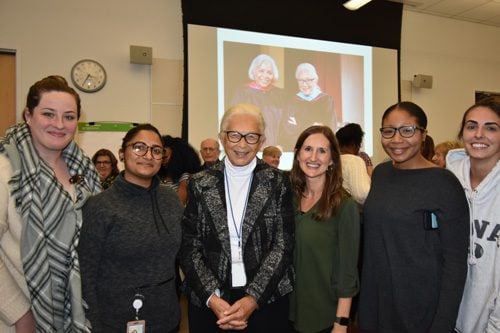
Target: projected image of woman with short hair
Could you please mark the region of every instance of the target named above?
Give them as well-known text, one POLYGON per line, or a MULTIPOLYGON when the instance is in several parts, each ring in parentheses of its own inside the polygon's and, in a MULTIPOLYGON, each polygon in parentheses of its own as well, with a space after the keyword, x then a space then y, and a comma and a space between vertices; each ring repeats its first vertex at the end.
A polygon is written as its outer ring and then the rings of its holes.
POLYGON ((232 104, 247 103, 253 104, 259 107, 264 117, 266 125, 265 136, 267 145, 278 145, 279 127, 285 103, 285 97, 283 89, 273 85, 279 78, 278 66, 273 58, 266 54, 261 54, 254 58, 249 67, 248 76, 251 81, 236 90, 232 100, 232 104))
POLYGON ((314 66, 309 63, 302 63, 297 66, 295 76, 299 90, 292 98, 281 122, 283 127, 280 133, 280 143, 286 151, 293 151, 295 139, 305 129, 312 125, 323 125, 328 126, 335 132, 337 123, 336 116, 333 105, 333 97, 322 91, 318 83, 318 75, 314 66))

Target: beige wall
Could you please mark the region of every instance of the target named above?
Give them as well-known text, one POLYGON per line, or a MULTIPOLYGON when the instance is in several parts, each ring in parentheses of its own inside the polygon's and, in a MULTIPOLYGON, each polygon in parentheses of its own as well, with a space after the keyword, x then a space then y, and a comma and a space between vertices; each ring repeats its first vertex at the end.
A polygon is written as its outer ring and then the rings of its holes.
POLYGON ((412 101, 423 107, 429 117, 429 124, 428 129, 436 144, 443 141, 456 138, 463 113, 468 107, 474 103, 474 91, 479 90, 500 92, 500 28, 411 12, 404 11, 403 19, 401 53, 401 80, 405 81, 412 80, 414 74, 425 74, 433 76, 433 89, 409 88, 412 101))
MULTIPOLYGON (((102 63, 108 72, 108 83, 104 89, 94 94, 81 93, 85 121, 129 121, 138 122, 151 121, 162 130, 180 136, 182 90, 171 91, 171 83, 182 83, 182 18, 180 0, 145 0, 141 1, 125 0, 89 0, 82 2, 55 0, 36 1, 28 0, 0 0, 0 48, 17 50, 17 112, 19 120, 27 90, 34 81, 44 76, 55 73, 68 77, 73 64, 81 58, 93 58, 102 63), (149 46, 153 48, 154 65, 129 64, 129 45, 149 46), (165 85, 165 95, 161 92, 165 85)), ((436 142, 453 138, 456 134, 461 115, 473 101, 475 90, 500 91, 500 28, 404 11, 402 32, 401 77, 405 91, 404 97, 420 104, 429 115, 429 130, 436 142), (409 87, 408 82, 416 74, 433 75, 434 85, 432 89, 417 89, 409 87)), ((376 133, 374 162, 380 162, 386 156, 378 147, 378 136, 376 133)), ((374 130, 378 129, 383 110, 373 110, 374 130)), ((199 142, 191 142, 196 148, 199 142)))

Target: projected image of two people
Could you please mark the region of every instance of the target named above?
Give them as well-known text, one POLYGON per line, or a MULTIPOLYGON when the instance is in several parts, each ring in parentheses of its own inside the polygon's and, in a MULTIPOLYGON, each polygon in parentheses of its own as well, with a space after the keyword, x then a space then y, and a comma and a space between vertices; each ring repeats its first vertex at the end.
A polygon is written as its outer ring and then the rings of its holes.
POLYGON ((225 89, 225 106, 241 103, 251 103, 260 107, 266 123, 266 145, 281 146, 284 151, 293 151, 295 142, 300 133, 309 126, 317 124, 327 125, 334 131, 345 123, 350 122, 363 123, 363 106, 361 102, 359 110, 342 110, 342 87, 358 85, 357 101, 363 101, 363 63, 361 57, 350 55, 348 80, 346 79, 345 56, 338 54, 259 46, 258 50, 228 42, 224 49, 225 53, 224 83, 225 89))

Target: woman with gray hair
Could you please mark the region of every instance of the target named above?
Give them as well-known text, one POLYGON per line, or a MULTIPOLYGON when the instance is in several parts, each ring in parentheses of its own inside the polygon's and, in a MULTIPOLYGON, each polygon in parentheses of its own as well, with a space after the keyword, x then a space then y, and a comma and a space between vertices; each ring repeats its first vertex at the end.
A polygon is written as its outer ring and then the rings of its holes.
POLYGON ((304 130, 312 125, 323 125, 331 128, 335 133, 336 125, 336 117, 333 106, 333 98, 329 95, 322 91, 318 84, 318 75, 315 67, 309 63, 301 63, 296 67, 295 75, 299 90, 292 98, 283 119, 280 141, 285 150, 293 150, 295 138, 304 130))
POLYGON ((281 119, 285 103, 284 90, 274 85, 279 78, 278 68, 274 59, 270 56, 266 54, 261 54, 254 58, 249 67, 248 72, 248 76, 251 81, 238 88, 235 93, 232 100, 232 105, 243 103, 253 104, 259 107, 263 115, 266 126, 265 136, 267 145, 277 145, 281 119))

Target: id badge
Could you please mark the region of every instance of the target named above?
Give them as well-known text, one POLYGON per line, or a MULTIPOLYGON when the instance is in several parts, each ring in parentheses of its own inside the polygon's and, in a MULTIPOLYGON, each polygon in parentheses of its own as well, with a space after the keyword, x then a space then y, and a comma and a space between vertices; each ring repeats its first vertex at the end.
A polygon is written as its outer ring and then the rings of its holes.
POLYGON ((145 321, 143 320, 139 320, 137 321, 133 321, 127 322, 127 328, 126 333, 145 333, 145 321))

